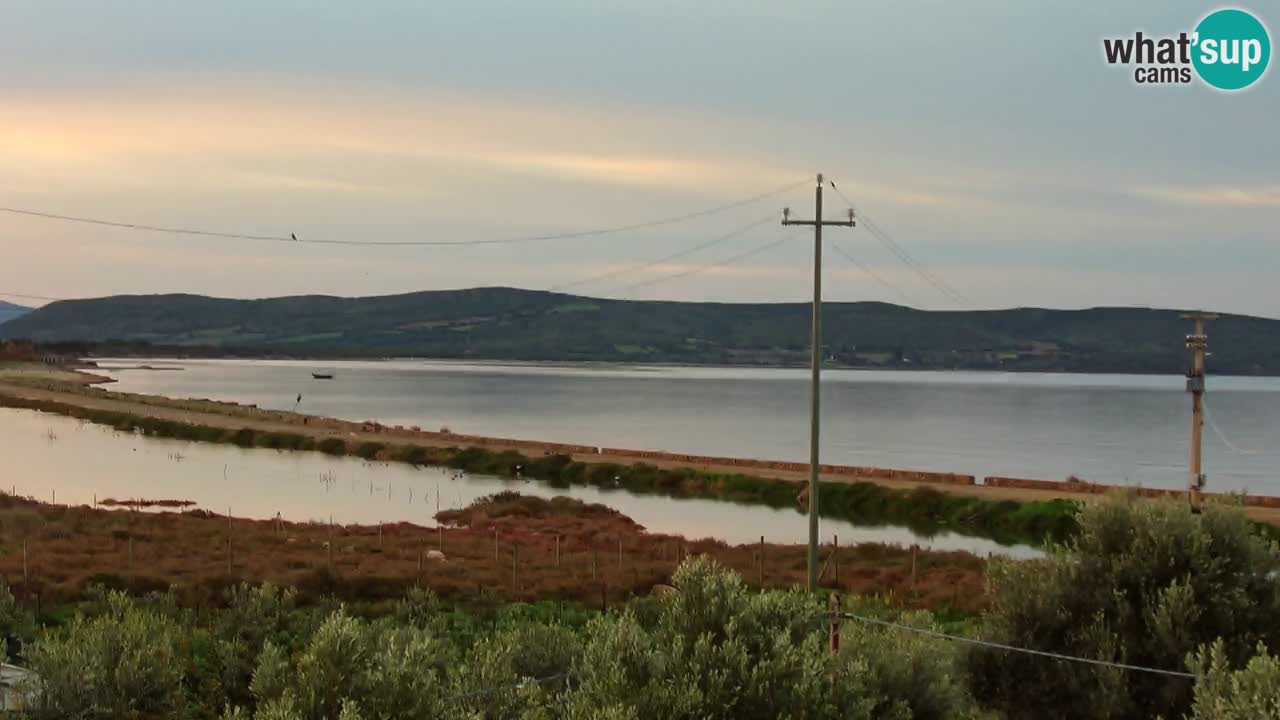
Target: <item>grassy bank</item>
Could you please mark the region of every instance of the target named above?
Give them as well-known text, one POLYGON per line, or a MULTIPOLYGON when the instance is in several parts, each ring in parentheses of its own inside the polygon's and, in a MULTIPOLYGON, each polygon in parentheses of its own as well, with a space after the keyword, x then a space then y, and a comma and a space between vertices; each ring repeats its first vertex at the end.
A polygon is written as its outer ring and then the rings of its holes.
MULTIPOLYGON (((794 509, 803 502, 796 482, 732 473, 717 473, 687 468, 660 468, 649 464, 585 463, 564 455, 529 456, 513 450, 495 451, 478 447, 431 447, 370 441, 351 444, 340 437, 317 438, 307 434, 283 431, 265 432, 247 426, 237 429, 173 421, 133 413, 88 408, 69 403, 0 395, 0 406, 50 412, 154 437, 287 450, 317 451, 337 456, 350 455, 368 459, 450 467, 477 474, 536 479, 557 487, 586 486, 679 498, 703 498, 794 509)), ((863 482, 821 484, 821 515, 867 525, 901 525, 925 535, 947 530, 1009 543, 1039 544, 1068 537, 1075 530, 1076 503, 1064 500, 1022 502, 961 496, 926 487, 904 490, 863 482)))

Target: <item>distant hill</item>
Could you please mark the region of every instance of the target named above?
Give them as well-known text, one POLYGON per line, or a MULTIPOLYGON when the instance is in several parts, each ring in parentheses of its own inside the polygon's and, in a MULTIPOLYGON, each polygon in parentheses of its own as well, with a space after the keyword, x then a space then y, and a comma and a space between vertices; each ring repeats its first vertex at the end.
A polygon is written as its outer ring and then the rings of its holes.
POLYGON ((26 307, 2 301, 0 301, 0 324, 21 316, 30 312, 31 308, 26 307))
MULTIPOLYGON (((609 300, 503 287, 358 298, 307 296, 254 300, 232 300, 189 295, 124 296, 55 302, 0 326, 0 336, 39 341, 115 342, 98 351, 147 353, 164 350, 194 354, 372 357, 404 356, 555 361, 610 361, 787 365, 807 364, 810 308, 805 303, 737 304, 609 300)), ((1026 308, 992 311, 923 311, 882 303, 829 303, 824 314, 826 354, 834 365, 905 368, 960 368, 1095 372, 1181 373, 1186 363, 1184 339, 1189 327, 1176 310, 1108 308, 1066 311, 1026 308)), ((1214 374, 1280 374, 1280 320, 1228 315, 1210 324, 1211 350, 1210 369, 1214 374)))

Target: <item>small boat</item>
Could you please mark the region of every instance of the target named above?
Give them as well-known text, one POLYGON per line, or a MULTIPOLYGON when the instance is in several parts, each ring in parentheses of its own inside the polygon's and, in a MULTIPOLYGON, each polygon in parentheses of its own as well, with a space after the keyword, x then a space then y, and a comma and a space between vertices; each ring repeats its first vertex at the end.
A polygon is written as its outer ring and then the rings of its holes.
POLYGON ((331 373, 325 373, 313 372, 312 375, 313 378, 319 380, 330 380, 335 376, 331 373))

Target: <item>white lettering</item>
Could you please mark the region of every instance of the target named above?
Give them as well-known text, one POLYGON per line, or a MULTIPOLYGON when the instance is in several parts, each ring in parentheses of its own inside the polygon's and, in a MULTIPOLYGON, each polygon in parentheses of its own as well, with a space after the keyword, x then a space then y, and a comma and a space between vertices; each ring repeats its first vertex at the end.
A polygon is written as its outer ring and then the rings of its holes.
POLYGON ((1220 41, 1221 47, 1220 60, 1224 65, 1237 64, 1240 62, 1240 53, 1239 40, 1224 40, 1220 41))
POLYGON ((1200 43, 1202 62, 1206 64, 1215 64, 1218 62, 1217 41, 1212 39, 1203 39, 1200 43))
POLYGON ((1242 70, 1248 72, 1250 65, 1256 65, 1261 59, 1261 45, 1259 40, 1253 39, 1245 40, 1244 47, 1242 70))

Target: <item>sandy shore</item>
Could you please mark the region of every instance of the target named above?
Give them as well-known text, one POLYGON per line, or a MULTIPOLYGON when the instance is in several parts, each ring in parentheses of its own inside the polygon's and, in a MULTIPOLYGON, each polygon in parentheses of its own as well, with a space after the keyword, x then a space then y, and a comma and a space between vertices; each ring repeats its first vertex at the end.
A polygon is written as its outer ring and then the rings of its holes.
MULTIPOLYGON (((113 392, 97 386, 110 379, 92 374, 92 369, 65 369, 25 366, 0 366, 0 394, 29 399, 60 402, 92 409, 132 413, 166 420, 231 429, 250 428, 258 431, 299 433, 319 440, 337 436, 348 442, 410 443, 427 447, 454 447, 476 444, 493 451, 511 450, 530 454, 530 441, 498 438, 473 438, 411 428, 382 426, 375 423, 361 423, 208 400, 181 400, 158 396, 113 392)), ((928 487, 942 492, 991 500, 1042 501, 1062 498, 1080 501, 1095 501, 1099 495, 1024 488, 918 482, 878 477, 853 477, 843 474, 824 474, 824 482, 867 482, 898 489, 928 487)), ((732 464, 692 463, 645 457, 644 463, 670 469, 688 467, 695 469, 781 479, 800 483, 808 479, 804 472, 732 464)), ((636 464, 635 456, 571 452, 573 459, 587 463, 636 464)), ((1280 525, 1280 508, 1249 507, 1245 510, 1252 519, 1280 525)))

